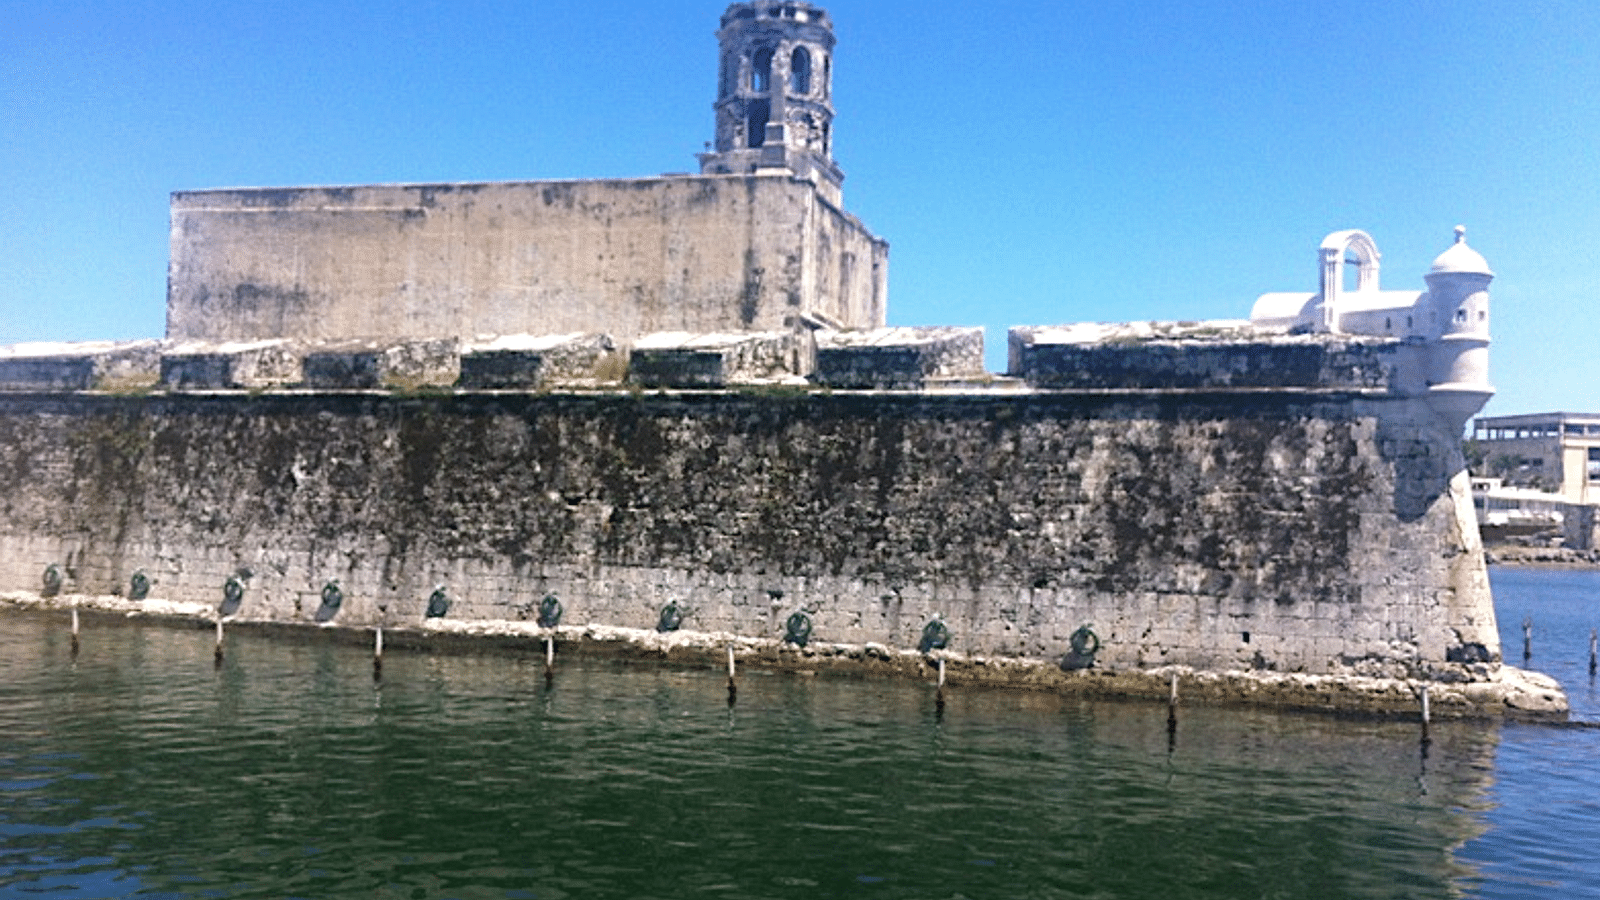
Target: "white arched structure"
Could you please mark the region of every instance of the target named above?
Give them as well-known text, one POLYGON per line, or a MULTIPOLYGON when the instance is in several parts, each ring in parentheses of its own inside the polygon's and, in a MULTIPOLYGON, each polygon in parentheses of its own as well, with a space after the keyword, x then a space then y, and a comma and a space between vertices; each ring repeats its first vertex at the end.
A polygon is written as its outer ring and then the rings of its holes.
POLYGON ((1251 322, 1259 326, 1314 333, 1358 334, 1404 338, 1416 335, 1426 323, 1419 321, 1415 308, 1421 291, 1383 291, 1380 286, 1380 254, 1372 237, 1362 230, 1348 229, 1331 233, 1324 238, 1318 249, 1319 280, 1317 292, 1283 292, 1260 295, 1251 312, 1251 322), (1358 268, 1354 289, 1346 290, 1343 270, 1350 256, 1358 268))
POLYGON ((1428 291, 1383 291, 1379 284, 1379 253, 1371 236, 1354 228, 1330 233, 1319 245, 1319 291, 1261 294, 1251 311, 1250 322, 1259 328, 1297 333, 1323 333, 1388 338, 1400 341, 1406 349, 1395 369, 1394 383, 1403 392, 1426 392, 1432 406, 1457 430, 1494 394, 1488 380, 1489 310, 1488 285, 1494 276, 1483 257, 1465 243, 1464 228, 1456 228, 1456 242, 1436 259, 1426 278, 1428 291), (1342 269, 1351 256, 1359 269, 1354 290, 1345 290, 1342 269))
POLYGON ((1347 254, 1353 254, 1359 266, 1355 292, 1359 294, 1377 293, 1379 289, 1380 254, 1373 239, 1362 230, 1350 229, 1332 233, 1323 240, 1319 249, 1321 270, 1320 283, 1320 331, 1338 333, 1343 330, 1341 321, 1343 286, 1343 268, 1347 254))

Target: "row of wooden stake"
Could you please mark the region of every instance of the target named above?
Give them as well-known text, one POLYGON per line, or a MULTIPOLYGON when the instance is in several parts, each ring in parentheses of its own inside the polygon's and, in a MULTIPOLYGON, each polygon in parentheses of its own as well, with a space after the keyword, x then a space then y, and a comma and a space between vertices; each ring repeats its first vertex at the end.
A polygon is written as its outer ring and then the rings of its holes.
MULTIPOLYGON (((1179 694, 1179 674, 1173 671, 1170 678, 1168 713, 1169 739, 1176 729, 1179 694)), ((737 693, 735 648, 730 644, 727 649, 727 702, 730 707, 735 704, 737 693)), ((375 628, 373 651, 373 680, 381 679, 384 639, 382 625, 375 628)), ((1423 744, 1429 743, 1430 705, 1428 686, 1423 684, 1420 693, 1423 744)), ((945 661, 941 657, 937 662, 936 711, 942 715, 945 707, 945 661)), ((214 662, 219 667, 223 661, 225 636, 223 619, 219 617, 215 622, 215 635, 214 662)), ((552 635, 545 636, 545 678, 547 685, 554 681, 554 645, 552 635)), ((75 657, 80 651, 80 621, 78 609, 75 604, 71 609, 71 652, 75 657)), ((1590 674, 1595 674, 1597 645, 1600 635, 1592 628, 1590 638, 1590 674)), ((1531 620, 1525 619, 1523 624, 1525 637, 1525 660, 1531 656, 1531 620)))

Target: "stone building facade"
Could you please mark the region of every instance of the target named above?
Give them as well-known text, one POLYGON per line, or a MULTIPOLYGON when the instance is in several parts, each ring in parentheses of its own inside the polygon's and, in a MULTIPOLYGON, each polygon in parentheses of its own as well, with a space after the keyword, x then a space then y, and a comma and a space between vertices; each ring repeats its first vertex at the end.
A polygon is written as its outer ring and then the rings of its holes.
POLYGON ((623 344, 650 332, 803 331, 810 328, 875 328, 886 322, 888 245, 840 206, 842 173, 831 154, 832 23, 824 10, 805 3, 765 1, 730 5, 719 32, 722 74, 716 104, 716 152, 701 155, 702 174, 630 179, 180 191, 172 196, 167 335, 180 340, 475 338, 484 335, 604 332, 623 344))

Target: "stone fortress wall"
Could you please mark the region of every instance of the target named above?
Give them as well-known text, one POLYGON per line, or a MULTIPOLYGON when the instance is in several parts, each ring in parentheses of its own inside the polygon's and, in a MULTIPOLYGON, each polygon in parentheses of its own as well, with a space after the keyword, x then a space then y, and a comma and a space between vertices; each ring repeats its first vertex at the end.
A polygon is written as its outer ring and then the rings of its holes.
MULTIPOLYGON (((528 620, 547 593, 562 600, 570 622, 649 628, 666 602, 678 602, 689 628, 777 638, 792 611, 809 612, 820 640, 913 647, 930 618, 943 617, 958 653, 1049 658, 1065 652, 1071 632, 1090 624, 1102 641, 1100 667, 1184 666, 1406 676, 1499 656, 1493 613, 1457 441, 1424 396, 1402 394, 1391 380, 1414 347, 1385 337, 1253 334, 1248 328, 1176 327, 1083 345, 1038 343, 1035 330, 1018 329, 1022 368, 982 385, 974 329, 889 333, 900 353, 854 334, 804 386, 768 373, 708 379, 698 346, 679 354, 693 387, 661 387, 674 356, 664 349, 643 368, 658 375, 607 385, 556 375, 530 389, 198 389, 0 394, 0 469, 8 481, 0 509, 0 587, 37 590, 42 570, 56 563, 73 593, 121 594, 140 570, 160 597, 215 605, 231 576, 248 587, 240 617, 310 622, 330 580, 348 597, 336 621, 359 625, 420 623, 431 591, 444 587, 455 619, 528 620), (1062 353, 1114 353, 1125 363, 1114 383, 1097 366, 1092 385, 1063 385, 1062 353), (1218 360, 1244 361, 1301 382, 1264 388, 1218 360), (1183 386, 1162 383, 1173 359, 1200 361, 1183 386), (926 377, 941 366, 970 374, 926 377)), ((169 381, 196 365, 166 366, 169 381)))

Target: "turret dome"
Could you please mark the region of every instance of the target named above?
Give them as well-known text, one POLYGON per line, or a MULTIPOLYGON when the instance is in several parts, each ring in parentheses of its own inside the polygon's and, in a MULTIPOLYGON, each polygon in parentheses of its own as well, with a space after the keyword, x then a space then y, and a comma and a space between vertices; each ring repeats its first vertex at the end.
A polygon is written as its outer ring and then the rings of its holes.
POLYGON ((1431 267, 1430 274, 1472 274, 1493 275, 1484 257, 1465 243, 1465 226, 1456 226, 1455 231, 1455 243, 1436 258, 1431 267))

